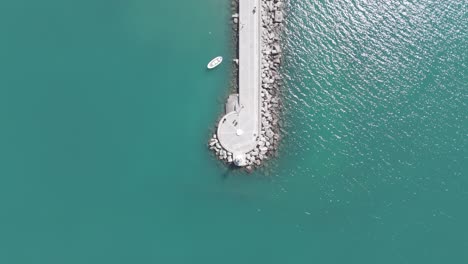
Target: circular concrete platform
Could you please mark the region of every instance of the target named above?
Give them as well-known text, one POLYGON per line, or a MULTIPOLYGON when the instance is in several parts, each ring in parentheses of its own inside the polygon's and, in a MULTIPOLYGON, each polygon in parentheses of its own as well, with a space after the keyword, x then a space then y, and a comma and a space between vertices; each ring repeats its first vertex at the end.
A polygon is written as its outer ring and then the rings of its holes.
POLYGON ((236 155, 246 154, 255 148, 257 144, 257 140, 256 130, 254 126, 255 123, 251 121, 250 117, 244 114, 233 111, 225 115, 220 121, 218 127, 217 133, 220 144, 228 151, 236 155))

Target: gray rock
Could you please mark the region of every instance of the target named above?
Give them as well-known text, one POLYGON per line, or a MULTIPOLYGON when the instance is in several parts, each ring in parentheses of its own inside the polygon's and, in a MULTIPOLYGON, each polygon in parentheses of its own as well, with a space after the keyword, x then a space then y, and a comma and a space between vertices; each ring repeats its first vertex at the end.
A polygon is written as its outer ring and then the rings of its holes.
POLYGON ((270 130, 269 129, 266 133, 266 134, 269 138, 273 138, 274 137, 274 133, 270 130))

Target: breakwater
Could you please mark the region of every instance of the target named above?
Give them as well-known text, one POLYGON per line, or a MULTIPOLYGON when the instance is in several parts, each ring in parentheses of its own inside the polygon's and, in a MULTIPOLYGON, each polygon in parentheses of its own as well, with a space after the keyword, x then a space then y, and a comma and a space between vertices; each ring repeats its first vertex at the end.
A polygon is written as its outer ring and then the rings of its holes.
POLYGON ((280 137, 280 123, 281 101, 280 92, 281 82, 280 69, 282 54, 280 41, 284 14, 284 2, 276 0, 259 0, 255 1, 241 0, 233 2, 233 9, 232 22, 235 35, 237 57, 234 61, 236 66, 234 70, 236 80, 235 91, 228 97, 225 108, 225 113, 220 119, 216 131, 208 143, 209 147, 219 159, 227 163, 231 163, 249 170, 262 165, 265 160, 277 153, 280 137))

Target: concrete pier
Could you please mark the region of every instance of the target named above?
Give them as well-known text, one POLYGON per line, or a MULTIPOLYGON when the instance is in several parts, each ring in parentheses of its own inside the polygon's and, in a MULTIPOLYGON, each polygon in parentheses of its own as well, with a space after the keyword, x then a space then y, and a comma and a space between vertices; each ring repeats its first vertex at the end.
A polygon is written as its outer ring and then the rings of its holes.
POLYGON ((261 104, 260 100, 261 80, 261 48, 260 44, 261 40, 261 4, 260 0, 239 0, 239 16, 238 20, 239 34, 239 79, 238 104, 234 106, 234 110, 228 113, 219 121, 217 133, 219 141, 223 148, 232 153, 234 162, 238 165, 242 166, 244 162, 246 154, 254 149, 257 145, 257 138, 259 137, 261 128, 261 104))
POLYGON ((279 146, 280 137, 281 95, 281 83, 280 66, 282 58, 280 40, 282 30, 283 12, 283 0, 233 0, 233 13, 232 17, 233 29, 236 36, 237 49, 239 57, 234 59, 234 72, 237 76, 237 81, 233 87, 235 91, 229 96, 225 105, 225 115, 220 119, 216 132, 209 141, 208 146, 220 160, 229 164, 233 163, 238 166, 244 166, 249 171, 260 166, 271 157, 275 156, 279 146))

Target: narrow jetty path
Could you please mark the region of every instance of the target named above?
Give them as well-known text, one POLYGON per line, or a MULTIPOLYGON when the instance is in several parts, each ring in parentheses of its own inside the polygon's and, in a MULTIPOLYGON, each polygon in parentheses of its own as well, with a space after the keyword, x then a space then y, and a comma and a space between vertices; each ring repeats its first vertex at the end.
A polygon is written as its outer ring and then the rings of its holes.
POLYGON ((228 151, 232 152, 234 157, 242 158, 256 147, 258 138, 261 128, 260 94, 261 84, 261 78, 260 74, 261 68, 261 49, 260 45, 261 37, 261 4, 260 0, 239 0, 239 90, 238 103, 233 107, 233 111, 226 114, 219 122, 217 133, 220 144, 228 151))

